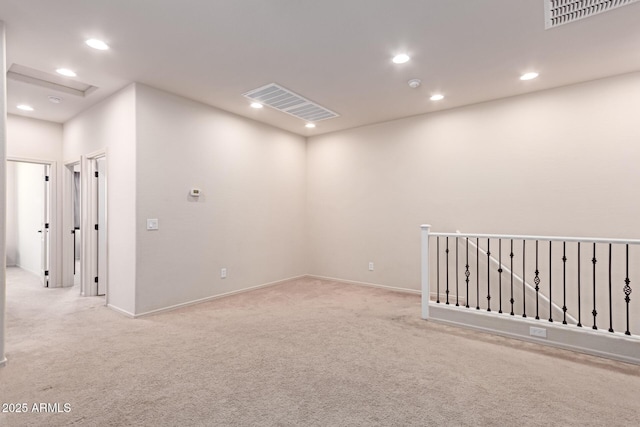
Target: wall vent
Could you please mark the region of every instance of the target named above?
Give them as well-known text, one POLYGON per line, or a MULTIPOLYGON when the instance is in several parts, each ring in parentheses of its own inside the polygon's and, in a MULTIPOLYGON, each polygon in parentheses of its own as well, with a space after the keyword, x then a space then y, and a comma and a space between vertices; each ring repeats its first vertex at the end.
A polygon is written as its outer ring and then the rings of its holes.
POLYGON ((317 122, 323 120, 334 118, 340 115, 307 99, 275 83, 272 83, 242 94, 247 98, 296 117, 309 122, 317 122))
POLYGON ((623 6, 640 1, 640 0, 544 0, 545 4, 545 28, 549 29, 598 14, 623 6))
POLYGON ((97 89, 97 87, 92 85, 67 78, 51 74, 21 65, 13 63, 7 72, 7 78, 66 93, 82 97, 85 97, 97 89))

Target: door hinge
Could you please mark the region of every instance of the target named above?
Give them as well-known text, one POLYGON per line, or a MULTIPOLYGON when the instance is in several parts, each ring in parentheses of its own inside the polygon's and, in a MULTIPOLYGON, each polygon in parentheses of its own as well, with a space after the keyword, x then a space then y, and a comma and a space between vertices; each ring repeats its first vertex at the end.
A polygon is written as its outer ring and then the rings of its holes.
POLYGON ((94 224, 96 225, 94 226, 96 231, 99 229, 98 224, 94 224))
POLYGON ((44 276, 48 276, 49 275, 49 271, 47 270, 44 271, 44 276))
POLYGON ((98 171, 97 170, 96 172, 95 170, 94 175, 97 179, 99 175, 98 171))
POLYGON ((45 223, 44 225, 47 230, 49 227, 49 223, 45 223))
POLYGON ((50 180, 50 177, 49 176, 45 176, 45 181, 49 182, 48 181, 50 180))
POLYGON ((97 275, 94 279, 94 282, 97 283, 98 283, 98 279, 97 275))

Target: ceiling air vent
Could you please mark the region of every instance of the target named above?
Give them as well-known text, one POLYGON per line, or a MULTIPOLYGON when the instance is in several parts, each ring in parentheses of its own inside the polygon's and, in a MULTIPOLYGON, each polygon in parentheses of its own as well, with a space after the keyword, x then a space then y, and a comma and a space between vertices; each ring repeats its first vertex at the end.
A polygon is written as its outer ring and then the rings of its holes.
POLYGON ((552 28, 601 13, 639 1, 640 0, 545 0, 545 25, 546 29, 552 28))
POLYGON ((283 112, 309 122, 316 122, 332 118, 338 117, 338 114, 307 99, 279 85, 273 83, 250 91, 244 94, 245 97, 283 112))
POLYGON ((67 78, 51 74, 38 70, 17 64, 12 64, 7 73, 7 78, 31 84, 66 93, 82 97, 85 97, 97 89, 97 87, 92 85, 67 78))

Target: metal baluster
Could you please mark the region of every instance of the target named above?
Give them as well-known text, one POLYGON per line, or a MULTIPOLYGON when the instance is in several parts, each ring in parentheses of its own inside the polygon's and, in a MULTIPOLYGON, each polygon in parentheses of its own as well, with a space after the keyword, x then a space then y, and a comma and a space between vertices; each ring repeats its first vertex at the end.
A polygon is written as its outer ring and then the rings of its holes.
POLYGON ((511 310, 510 315, 514 316, 514 303, 515 301, 513 297, 513 260, 514 256, 513 249, 513 239, 511 239, 510 242, 510 268, 511 272, 510 277, 510 300, 511 310))
POLYGON ((479 260, 479 240, 480 239, 476 238, 476 265, 477 269, 476 279, 477 291, 476 302, 477 304, 476 309, 478 310, 480 309, 479 304, 479 260))
POLYGON ((592 329, 597 330, 596 317, 598 313, 597 314, 596 307, 596 265, 597 261, 596 256, 596 243, 593 243, 593 256, 592 260, 593 266, 593 309, 592 314, 594 319, 594 323, 593 324, 592 329))
POLYGON ((549 241, 549 322, 553 322, 552 313, 552 241, 549 241))
POLYGON ((629 246, 627 243, 626 248, 626 272, 625 285, 623 289, 625 294, 626 310, 626 328, 625 335, 631 335, 629 325, 629 309, 630 295, 632 291, 630 286, 629 271, 629 246))
POLYGON ((536 314, 535 319, 539 320, 539 286, 540 282, 538 266, 538 240, 536 240, 536 252, 535 256, 536 262, 536 267, 534 281, 535 285, 536 297, 536 314))
POLYGON ((612 268, 612 245, 610 242, 609 247, 609 270, 608 274, 609 282, 609 308, 610 326, 608 330, 608 331, 613 333, 614 331, 612 323, 612 268))
POLYGON ((488 306, 487 311, 489 312, 491 311, 490 304, 491 295, 490 294, 490 266, 491 262, 490 257, 491 253, 490 252, 490 239, 487 239, 487 260, 488 264, 487 269, 487 279, 488 277, 487 286, 488 293, 487 296, 487 302, 488 306))
POLYGON ((449 305, 449 238, 447 235, 446 240, 446 305, 449 305))
POLYGON ((466 263, 465 268, 466 268, 465 272, 466 292, 466 308, 469 308, 469 278, 470 274, 469 267, 469 239, 467 236, 466 241, 466 263))
POLYGON ((578 242, 578 255, 577 253, 578 261, 578 274, 577 278, 578 292, 578 321, 577 325, 578 327, 582 327, 581 320, 581 266, 580 268, 581 262, 581 244, 582 243, 578 242))
POLYGON ((437 241, 437 247, 436 251, 437 255, 437 269, 436 267, 437 275, 437 294, 436 303, 440 303, 439 298, 439 287, 440 279, 439 270, 440 266, 439 259, 439 237, 438 235, 436 239, 437 241))
POLYGON ((525 258, 526 253, 525 248, 526 250, 526 240, 523 240, 523 274, 522 278, 523 284, 523 317, 526 318, 526 285, 525 287, 526 281, 526 275, 525 262, 526 256, 525 258))
POLYGON ((456 306, 459 306, 459 290, 458 292, 459 285, 458 287, 459 279, 459 266, 458 261, 459 243, 458 245, 459 240, 457 236, 456 238, 456 306))
POLYGON ((563 308, 562 306, 563 314, 563 324, 567 324, 566 317, 567 308, 566 305, 566 260, 567 262, 566 253, 566 242, 563 242, 563 255, 562 259, 563 263, 563 308))
POLYGON ((499 267, 498 271, 499 275, 499 313, 502 313, 502 297, 501 280, 503 269, 502 271, 501 252, 501 240, 503 239, 499 239, 499 267))

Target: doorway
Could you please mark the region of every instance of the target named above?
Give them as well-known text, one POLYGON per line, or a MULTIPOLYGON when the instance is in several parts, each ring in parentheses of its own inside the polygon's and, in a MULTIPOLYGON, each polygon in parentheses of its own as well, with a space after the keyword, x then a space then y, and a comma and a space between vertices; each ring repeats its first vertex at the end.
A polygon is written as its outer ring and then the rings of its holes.
POLYGON ((66 181, 64 216, 65 227, 70 231, 65 244, 64 258, 65 280, 69 283, 79 284, 81 296, 105 296, 105 304, 108 303, 108 269, 107 162, 106 152, 102 151, 88 156, 82 156, 79 161, 67 163, 65 169, 66 181))
POLYGON ((51 281, 52 259, 51 246, 53 222, 51 218, 51 193, 52 187, 51 164, 9 159, 6 164, 7 193, 6 204, 7 208, 6 239, 6 266, 11 267, 17 267, 38 276, 43 287, 49 287, 54 285, 51 281))

